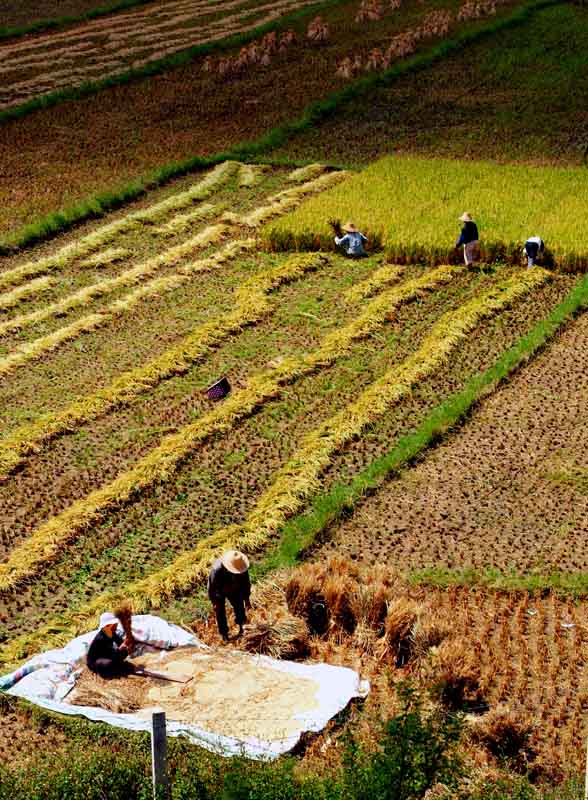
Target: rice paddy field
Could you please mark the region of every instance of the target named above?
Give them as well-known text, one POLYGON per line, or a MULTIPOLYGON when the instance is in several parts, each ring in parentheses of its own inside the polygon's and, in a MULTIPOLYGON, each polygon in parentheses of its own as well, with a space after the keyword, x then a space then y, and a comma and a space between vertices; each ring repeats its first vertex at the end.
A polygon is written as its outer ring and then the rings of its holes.
MULTIPOLYGON (((302 115, 309 104, 342 89, 365 75, 382 73, 385 52, 387 65, 402 62, 401 51, 392 47, 396 41, 408 42, 410 52, 424 50, 461 29, 476 29, 487 23, 488 17, 458 21, 461 5, 458 0, 432 0, 426 6, 414 0, 404 0, 401 7, 384 3, 377 19, 356 20, 360 4, 355 0, 333 0, 320 9, 320 17, 328 27, 328 38, 318 42, 308 37, 308 28, 318 11, 306 3, 294 4, 296 9, 274 21, 276 41, 251 32, 252 41, 231 47, 219 32, 223 25, 244 36, 254 23, 247 21, 248 8, 257 25, 273 10, 261 10, 263 4, 243 2, 232 11, 209 13, 210 30, 196 18, 204 6, 186 2, 193 12, 167 14, 173 3, 150 4, 123 12, 128 23, 118 21, 120 15, 102 17, 76 28, 0 43, 7 56, 1 60, 6 80, 0 80, 5 103, 20 102, 13 91, 13 83, 31 84, 20 89, 30 100, 73 87, 90 76, 94 82, 114 71, 130 69, 134 58, 140 61, 164 49, 168 38, 181 40, 182 52, 193 42, 218 43, 219 51, 197 54, 176 67, 47 107, 42 107, 16 119, 6 118, 0 125, 0 244, 15 244, 23 227, 103 192, 119 192, 122 187, 148 177, 162 165, 223 152, 243 142, 258 139, 272 129, 302 115), (113 37, 112 50, 102 54, 107 35, 113 37), (339 69, 348 58, 354 62, 351 72, 339 69), (51 68, 42 64, 49 47, 51 68), (176 16, 188 16, 188 22, 173 22, 176 16), (197 34, 188 31, 194 16, 197 34), (160 7, 162 20, 151 16, 160 7), (119 66, 105 65, 115 57, 119 66), (129 35, 128 48, 120 43, 129 35), (63 54, 56 61, 53 50, 63 54)), ((495 8, 497 19, 508 15, 518 4, 502 1, 495 8)))
POLYGON ((585 169, 537 167, 530 170, 526 166, 448 160, 388 157, 374 163, 357 174, 353 180, 318 197, 293 213, 271 225, 267 235, 270 246, 276 249, 327 247, 333 238, 327 220, 353 218, 358 226, 373 242, 382 244, 389 260, 443 263, 454 257, 453 247, 460 224, 458 220, 464 210, 474 209, 480 235, 481 258, 485 261, 500 259, 520 262, 522 248, 527 238, 540 234, 547 244, 546 260, 568 271, 585 268, 588 263, 588 252, 584 248, 586 210, 585 169))
MULTIPOLYGON (((136 613, 153 611, 220 645, 204 587, 211 561, 229 546, 244 550, 253 561, 254 603, 243 646, 259 652, 284 621, 299 638, 275 655, 350 665, 372 681, 371 698, 302 746, 299 762, 311 771, 339 765, 345 736, 356 729, 369 742, 376 721, 399 711, 394 682, 408 680, 455 713, 468 710, 465 738, 468 768, 485 777, 505 768, 558 787, 584 770, 588 689, 585 676, 588 582, 588 386, 588 255, 586 237, 584 59, 588 18, 583 6, 555 3, 532 11, 518 3, 394 0, 288 4, 242 1, 153 0, 79 24, 0 42, 3 108, 138 68, 201 43, 219 46, 151 75, 0 121, 0 668, 2 672, 93 627, 102 612, 130 599, 136 613), (352 219, 369 237, 368 257, 353 261, 336 250, 328 221, 352 219), (482 263, 468 269, 453 248, 466 209, 480 225, 482 263), (520 753, 507 758, 492 737, 505 720, 524 735, 520 753), (544 263, 527 270, 520 252, 526 237, 537 234, 548 244, 544 263), (88 205, 75 226, 66 214, 44 228, 44 216, 82 201, 88 205), (455 706, 435 691, 461 681, 468 691, 455 706), (217 402, 205 390, 224 376, 232 391, 217 402), (329 623, 319 630, 311 618, 314 601, 324 607, 329 623), (248 34, 267 21, 271 27, 234 47, 225 37, 248 34), (31 247, 15 246, 26 223, 36 230, 31 247), (212 166, 178 165, 179 160, 210 155, 212 166), (114 189, 108 214, 95 196, 114 189), (525 112, 540 93, 545 114, 525 112)), ((35 770, 87 747, 88 756, 137 745, 83 722, 79 727, 0 696, 0 760, 35 770)), ((61 4, 64 14, 92 11, 74 2, 61 4)))

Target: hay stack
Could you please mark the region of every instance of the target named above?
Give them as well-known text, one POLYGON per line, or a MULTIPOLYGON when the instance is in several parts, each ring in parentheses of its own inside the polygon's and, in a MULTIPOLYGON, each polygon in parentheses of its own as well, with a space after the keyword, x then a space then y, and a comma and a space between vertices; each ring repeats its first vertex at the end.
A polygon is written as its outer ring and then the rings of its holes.
POLYGON ((384 634, 382 642, 381 657, 394 659, 395 665, 399 667, 406 665, 411 659, 413 654, 414 634, 415 628, 423 612, 423 608, 413 600, 401 597, 389 603, 384 625, 384 634))
POLYGON ((244 629, 244 634, 241 641, 243 648, 249 652, 266 655, 278 659, 289 659, 293 660, 307 657, 309 653, 308 630, 305 621, 286 612, 247 624, 244 629))
POLYGON ((488 751, 496 757, 512 760, 522 760, 527 763, 536 757, 536 751, 530 746, 530 741, 535 729, 533 722, 520 710, 516 710, 506 705, 499 705, 473 721, 470 732, 472 739, 485 746, 488 751))
POLYGON ((486 707, 485 701, 480 683, 481 677, 479 665, 470 642, 466 639, 456 637, 445 639, 440 645, 426 671, 425 675, 427 682, 433 685, 433 694, 447 709, 455 711, 466 709, 480 711, 486 707))
POLYGON ((285 589, 288 611, 293 615, 304 619, 310 631, 317 634, 322 635, 327 632, 329 623, 329 615, 326 600, 320 588, 325 578, 324 566, 313 564, 309 564, 294 570, 286 585, 285 589))

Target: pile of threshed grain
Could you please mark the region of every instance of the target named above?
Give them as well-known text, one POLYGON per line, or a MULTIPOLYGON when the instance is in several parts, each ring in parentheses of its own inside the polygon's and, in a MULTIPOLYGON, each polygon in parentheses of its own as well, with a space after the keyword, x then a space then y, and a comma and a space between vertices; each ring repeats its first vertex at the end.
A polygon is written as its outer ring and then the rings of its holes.
POLYGON ((186 684, 139 676, 104 680, 86 670, 67 699, 71 704, 98 707, 118 713, 134 713, 147 719, 155 707, 165 710, 169 720, 190 724, 216 734, 246 739, 254 737, 262 741, 273 741, 300 734, 302 715, 308 714, 317 708, 317 684, 313 679, 291 674, 253 658, 247 653, 227 649, 204 651, 194 648, 180 648, 170 651, 152 652, 133 660, 146 668, 172 675, 189 674, 193 679, 186 684))

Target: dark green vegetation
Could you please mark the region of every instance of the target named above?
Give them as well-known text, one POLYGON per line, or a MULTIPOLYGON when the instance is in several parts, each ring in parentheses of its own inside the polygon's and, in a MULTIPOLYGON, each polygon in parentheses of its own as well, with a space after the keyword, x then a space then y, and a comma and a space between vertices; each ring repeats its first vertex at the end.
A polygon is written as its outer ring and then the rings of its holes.
POLYGON ((586 163, 588 148, 588 74, 583 67, 588 49, 588 11, 585 6, 560 3, 531 14, 526 10, 516 11, 525 27, 495 23, 496 36, 450 48, 443 43, 445 59, 422 64, 426 69, 407 70, 399 80, 363 95, 359 106, 353 101, 334 118, 305 132, 275 151, 275 155, 331 160, 351 165, 361 165, 384 154, 396 151, 457 158, 566 164, 586 163))

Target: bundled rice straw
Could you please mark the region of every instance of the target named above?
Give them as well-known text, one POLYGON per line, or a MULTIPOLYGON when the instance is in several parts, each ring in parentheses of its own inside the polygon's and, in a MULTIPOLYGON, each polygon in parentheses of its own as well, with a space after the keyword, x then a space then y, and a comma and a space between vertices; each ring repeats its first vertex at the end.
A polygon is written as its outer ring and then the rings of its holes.
POLYGON ((291 659, 304 658, 309 654, 308 631, 306 624, 303 620, 286 612, 246 625, 241 645, 249 652, 264 654, 277 659, 291 659))
POLYGON ((133 612, 132 605, 128 600, 120 603, 120 604, 114 611, 114 615, 119 619, 125 635, 126 642, 129 648, 130 653, 136 643, 132 630, 132 616, 133 612))
POLYGON ((455 637, 444 641, 440 645, 425 673, 425 677, 428 683, 434 684, 436 697, 445 707, 451 710, 460 710, 466 708, 475 708, 480 709, 485 703, 480 683, 481 673, 470 643, 465 639, 455 637))
POLYGON ((403 666, 411 659, 413 651, 413 640, 415 627, 422 613, 422 607, 412 600, 400 597, 389 604, 385 622, 385 627, 381 653, 381 658, 390 657, 394 658, 396 666, 403 666))
POLYGON ((88 669, 84 669, 77 681, 74 689, 68 697, 68 701, 73 705, 82 706, 99 707, 117 713, 133 713, 144 706, 148 685, 145 680, 132 677, 113 678, 106 680, 93 673, 88 669))

